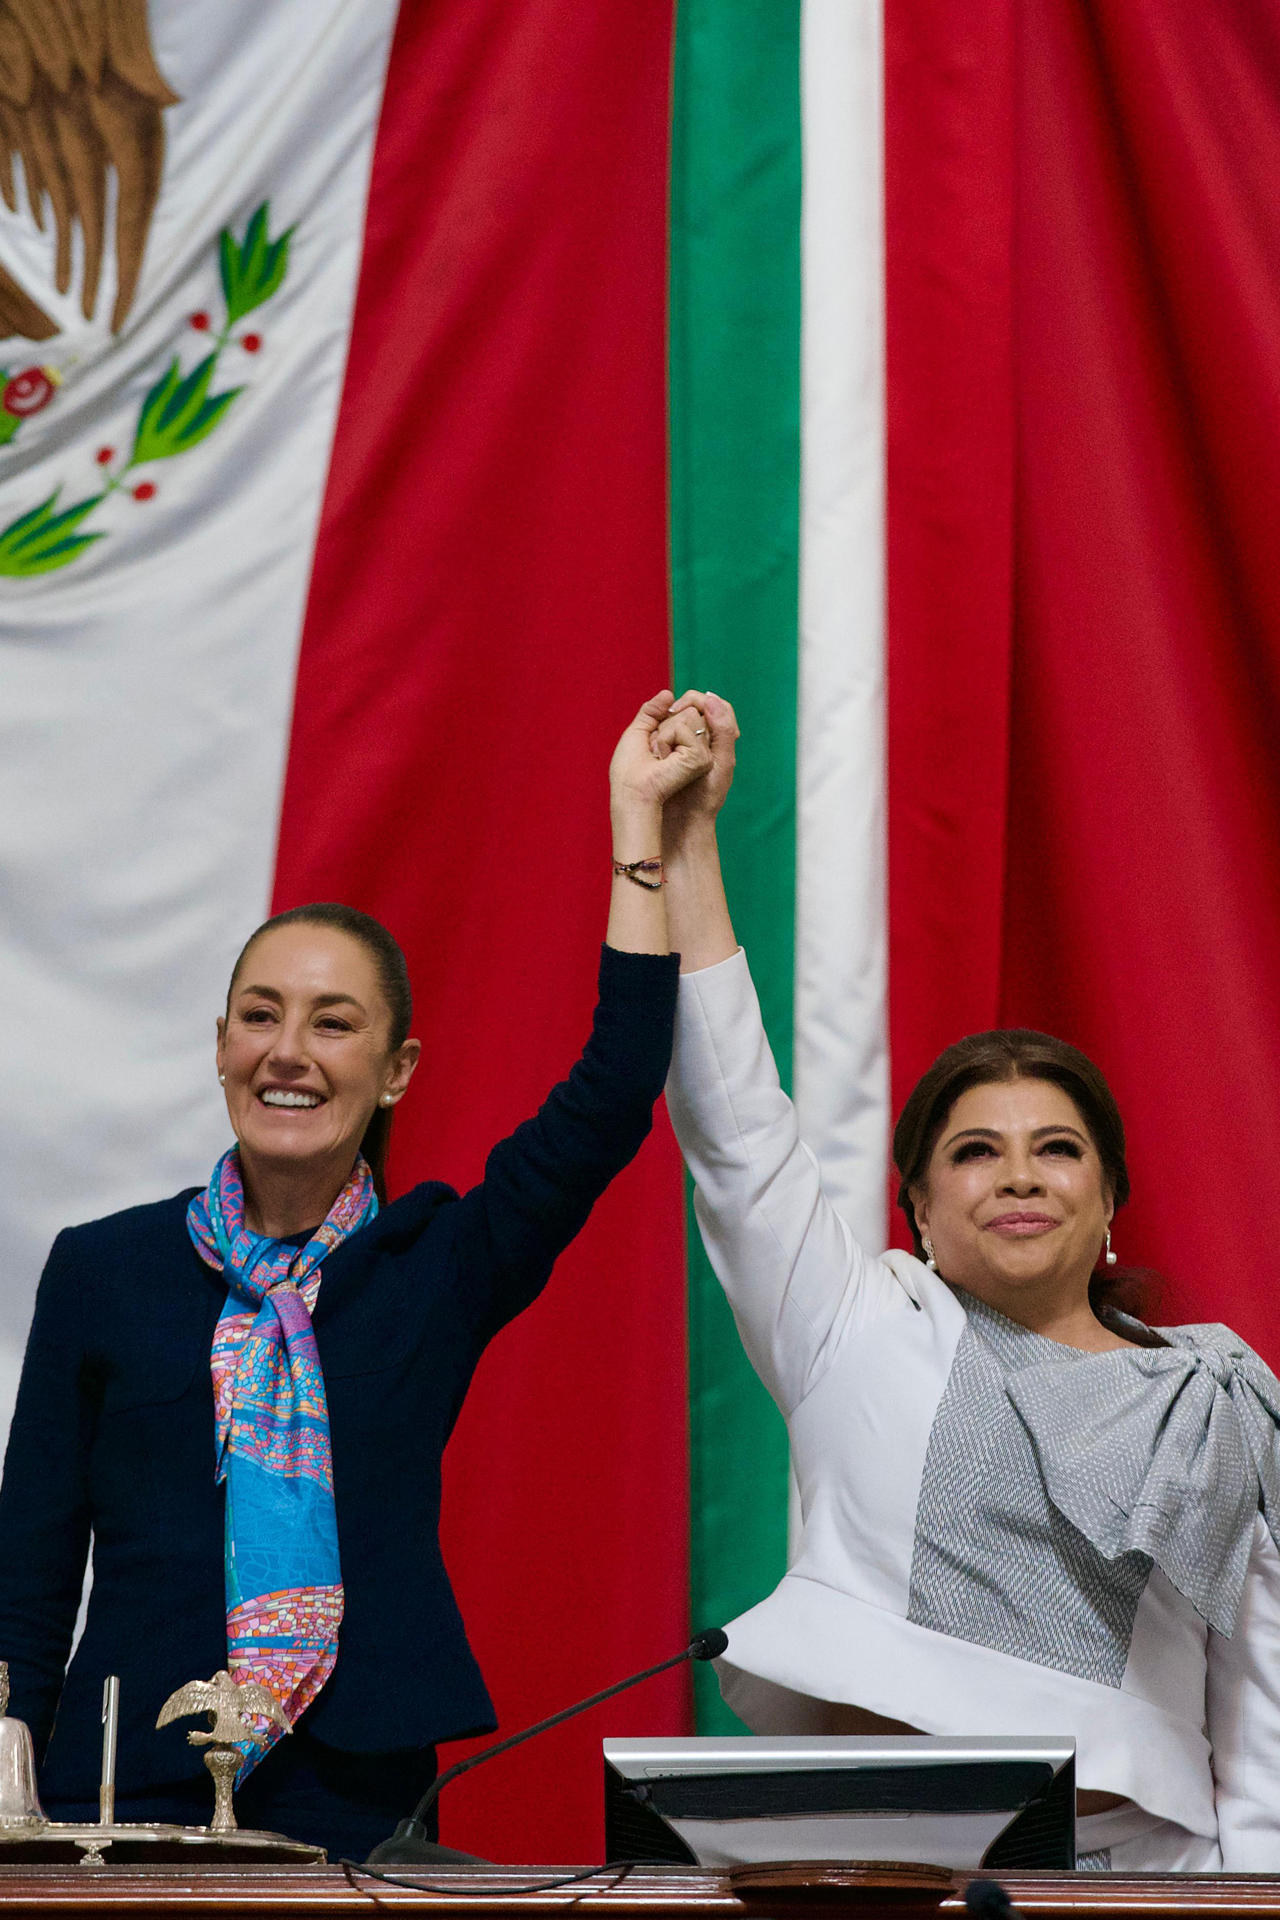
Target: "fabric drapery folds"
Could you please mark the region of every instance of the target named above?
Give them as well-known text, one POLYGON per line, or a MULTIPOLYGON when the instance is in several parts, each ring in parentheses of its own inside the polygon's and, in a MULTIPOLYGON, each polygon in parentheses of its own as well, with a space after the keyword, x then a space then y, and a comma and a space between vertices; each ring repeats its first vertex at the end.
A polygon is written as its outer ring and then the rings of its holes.
POLYGON ((1131 1552, 1145 1553, 1218 1634, 1231 1637, 1249 1562, 1255 1514, 1261 1509, 1274 1539, 1280 1544, 1280 1462, 1277 1458, 1280 1383, 1254 1352, 1224 1325, 1162 1329, 1168 1347, 1083 1355, 1065 1380, 1061 1362, 1024 1367, 1006 1377, 1007 1392, 1030 1436, 1051 1499, 1068 1520, 1110 1560, 1131 1552))

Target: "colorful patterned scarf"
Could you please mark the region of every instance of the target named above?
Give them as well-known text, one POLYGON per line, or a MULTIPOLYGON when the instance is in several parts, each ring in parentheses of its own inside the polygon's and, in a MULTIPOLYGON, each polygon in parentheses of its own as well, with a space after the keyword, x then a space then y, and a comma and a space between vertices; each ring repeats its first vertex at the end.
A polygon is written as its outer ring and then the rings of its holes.
MULTIPOLYGON (((216 1418, 216 1480, 225 1484, 225 1576, 229 1672, 235 1680, 254 1680, 271 1690, 292 1726, 318 1694, 334 1667, 343 1604, 325 1387, 311 1320, 324 1258, 376 1214, 378 1205, 370 1170, 361 1156, 321 1227, 304 1247, 258 1235, 245 1228, 243 1187, 237 1147, 219 1160, 206 1190, 190 1202, 187 1227, 200 1258, 227 1277, 229 1292, 215 1331, 211 1360, 216 1418)), ((283 1732, 263 1719, 264 1741, 242 1743, 241 1780, 283 1732)))

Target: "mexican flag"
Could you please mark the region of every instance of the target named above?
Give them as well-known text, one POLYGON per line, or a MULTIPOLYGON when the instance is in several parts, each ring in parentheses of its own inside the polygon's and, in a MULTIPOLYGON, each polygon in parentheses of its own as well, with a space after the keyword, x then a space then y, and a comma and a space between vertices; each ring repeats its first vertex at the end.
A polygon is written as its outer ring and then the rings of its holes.
MULTIPOLYGON (((398 1119, 392 1185, 478 1179, 485 1151, 566 1072, 586 1031, 609 884, 605 767, 620 726, 658 685, 711 687, 735 701, 743 726, 740 774, 723 824, 728 883, 779 1060, 830 1188, 865 1239, 903 1238, 889 1206, 889 1118, 932 1055, 962 1031, 1023 1023, 1059 1032, 1099 1058, 1128 1118, 1136 1199, 1116 1223, 1120 1258, 1164 1276, 1163 1319, 1226 1319, 1271 1357, 1280 994, 1277 572, 1272 559, 1280 441, 1280 37, 1247 0, 1088 9, 1060 0, 484 0, 461 6, 100 0, 73 9, 0 7, 0 810, 4 1247, 1 1392, 11 1402, 36 1277, 57 1227, 202 1182, 228 1137, 211 1047, 234 953, 271 908, 336 897, 379 915, 408 950, 426 1059, 398 1119)), ((446 1554, 506 1732, 663 1656, 763 1595, 786 1564, 786 1441, 686 1226, 682 1170, 663 1116, 544 1295, 486 1356, 448 1456, 446 1554)), ((600 1735, 692 1730, 687 1675, 659 1680, 450 1790, 444 1837, 494 1859, 598 1859, 600 1735)), ((696 1725, 729 1726, 710 1686, 696 1725)))

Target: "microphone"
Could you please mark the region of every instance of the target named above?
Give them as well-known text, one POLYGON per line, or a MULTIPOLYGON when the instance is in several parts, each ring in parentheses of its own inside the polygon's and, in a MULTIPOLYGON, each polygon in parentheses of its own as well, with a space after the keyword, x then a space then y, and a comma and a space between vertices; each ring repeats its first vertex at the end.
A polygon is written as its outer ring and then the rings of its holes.
POLYGON ((1024 1916, 1013 1904, 1007 1892, 998 1882, 988 1879, 976 1879, 968 1883, 964 1893, 964 1905, 972 1920, 1024 1920, 1024 1916))
POLYGON ((392 1836, 373 1849, 366 1865, 460 1864, 491 1865, 478 1857, 441 1846, 430 1839, 422 1822, 445 1786, 466 1771, 594 1707, 615 1696, 688 1660, 715 1660, 727 1650, 728 1638, 722 1629, 710 1628, 697 1633, 687 1647, 664 1661, 643 1670, 455 1763, 432 1782, 408 1819, 400 1822, 392 1836))

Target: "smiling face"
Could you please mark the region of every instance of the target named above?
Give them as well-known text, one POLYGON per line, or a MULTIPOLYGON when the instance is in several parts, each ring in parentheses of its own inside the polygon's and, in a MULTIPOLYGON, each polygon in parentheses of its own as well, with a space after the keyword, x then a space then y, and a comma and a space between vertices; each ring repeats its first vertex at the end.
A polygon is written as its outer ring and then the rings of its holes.
POLYGON ((349 1175, 368 1121, 381 1100, 391 1106, 403 1095, 418 1058, 417 1041, 390 1048, 390 1018, 373 955, 353 936, 330 926, 293 921, 266 931, 250 944, 233 982, 226 1016, 218 1021, 217 1061, 248 1187, 258 1174, 277 1180, 292 1173, 311 1190, 330 1186, 335 1197, 349 1175))
POLYGON ((955 1100, 930 1156, 925 1178, 912 1192, 918 1226, 932 1245, 938 1270, 949 1281, 1007 1314, 1032 1295, 1065 1309, 1088 1300, 1089 1281, 1114 1210, 1100 1158, 1078 1107, 1065 1091, 1050 1081, 1021 1078, 971 1087, 955 1100))

